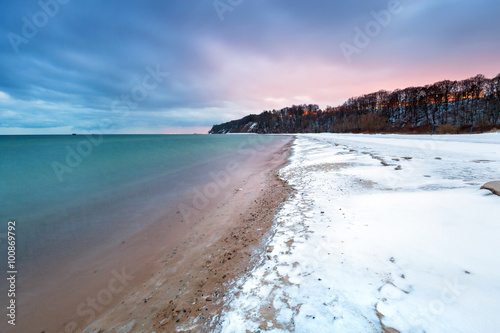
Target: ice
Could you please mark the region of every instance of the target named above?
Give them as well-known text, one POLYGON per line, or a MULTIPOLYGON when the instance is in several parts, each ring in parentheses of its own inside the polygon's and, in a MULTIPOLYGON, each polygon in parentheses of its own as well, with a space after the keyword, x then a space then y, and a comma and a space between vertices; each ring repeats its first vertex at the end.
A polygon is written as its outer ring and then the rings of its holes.
POLYGON ((268 245, 273 250, 267 253, 262 263, 237 283, 238 297, 228 298, 230 309, 222 315, 220 329, 224 332, 264 331, 269 332, 379 332, 391 328, 404 332, 494 332, 500 327, 500 242, 500 198, 479 187, 486 182, 500 179, 500 134, 422 136, 412 135, 339 135, 333 134, 297 135, 290 164, 279 173, 295 190, 276 216, 273 235, 268 245))

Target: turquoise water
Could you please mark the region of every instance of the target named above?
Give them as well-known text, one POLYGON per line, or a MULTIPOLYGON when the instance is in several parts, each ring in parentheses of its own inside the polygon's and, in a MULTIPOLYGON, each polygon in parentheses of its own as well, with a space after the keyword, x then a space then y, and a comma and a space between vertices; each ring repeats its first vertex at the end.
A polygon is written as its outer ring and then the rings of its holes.
POLYGON ((18 265, 25 275, 35 274, 33 263, 57 259, 60 255, 69 258, 76 255, 85 247, 103 246, 106 242, 110 244, 143 229, 163 216, 175 207, 176 200, 188 194, 195 187, 207 180, 209 173, 224 168, 228 160, 248 158, 249 152, 281 138, 277 136, 238 135, 226 136, 191 135, 130 135, 78 136, 0 136, 0 223, 6 229, 7 221, 16 219, 18 239, 18 265))

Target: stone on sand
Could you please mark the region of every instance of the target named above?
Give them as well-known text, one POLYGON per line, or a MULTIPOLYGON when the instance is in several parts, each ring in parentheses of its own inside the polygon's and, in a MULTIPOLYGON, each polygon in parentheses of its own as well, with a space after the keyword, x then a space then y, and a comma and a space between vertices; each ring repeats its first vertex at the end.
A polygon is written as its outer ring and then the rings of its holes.
POLYGON ((480 188, 489 190, 493 193, 499 196, 500 196, 500 181, 492 181, 490 182, 486 183, 480 188))

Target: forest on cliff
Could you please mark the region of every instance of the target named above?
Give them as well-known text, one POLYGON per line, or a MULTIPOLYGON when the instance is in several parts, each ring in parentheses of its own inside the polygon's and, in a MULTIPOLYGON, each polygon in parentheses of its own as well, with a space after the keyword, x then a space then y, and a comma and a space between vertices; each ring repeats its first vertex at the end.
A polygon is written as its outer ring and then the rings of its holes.
POLYGON ((488 131, 500 127, 500 74, 491 79, 481 75, 458 81, 445 80, 421 87, 411 87, 389 91, 384 90, 348 99, 343 105, 322 109, 316 104, 295 105, 278 110, 267 110, 258 115, 254 114, 219 125, 214 125, 209 133, 213 134, 240 133, 313 133, 324 132, 347 133, 456 133, 488 131))

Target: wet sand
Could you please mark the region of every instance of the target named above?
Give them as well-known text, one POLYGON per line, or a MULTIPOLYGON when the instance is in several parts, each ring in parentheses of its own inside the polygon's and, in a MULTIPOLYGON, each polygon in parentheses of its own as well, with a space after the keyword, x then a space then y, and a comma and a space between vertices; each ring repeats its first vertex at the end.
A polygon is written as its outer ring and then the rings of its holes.
POLYGON ((88 321, 97 317, 116 304, 127 294, 128 288, 147 279, 150 275, 150 268, 159 257, 159 253, 167 251, 177 244, 184 228, 178 215, 164 216, 172 221, 179 219, 166 228, 156 225, 152 226, 128 239, 124 239, 117 249, 111 249, 103 254, 103 249, 89 250, 88 254, 74 262, 65 263, 62 269, 60 263, 56 262, 46 265, 37 272, 38 279, 31 279, 19 284, 19 292, 18 317, 15 327, 7 327, 7 332, 80 332, 86 325, 88 321), (112 284, 110 289, 110 280, 112 284))
POLYGON ((209 179, 186 197, 180 198, 176 208, 151 226, 105 251, 90 248, 77 262, 68 262, 62 270, 58 269, 59 262, 45 265, 43 269, 37 272, 38 279, 32 279, 19 286, 19 291, 26 290, 19 302, 17 326, 7 328, 6 332, 82 332, 96 332, 191 331, 182 328, 192 327, 193 331, 208 331, 217 324, 211 320, 223 310, 222 297, 230 285, 231 281, 251 266, 255 256, 272 223, 275 210, 286 196, 287 188, 276 178, 276 171, 286 162, 293 136, 284 136, 272 143, 266 142, 254 149, 244 149, 246 155, 235 158, 240 164, 232 163, 209 179))
POLYGON ((231 178, 230 183, 218 197, 205 207, 189 214, 189 232, 175 247, 155 260, 147 278, 141 278, 141 283, 127 289, 126 296, 99 316, 82 331, 89 332, 204 332, 216 329, 217 319, 224 307, 223 299, 235 279, 253 266, 263 250, 262 246, 272 225, 276 210, 288 195, 288 188, 276 175, 276 171, 286 163, 293 137, 286 137, 252 158, 252 163, 247 166, 240 166, 231 178))

